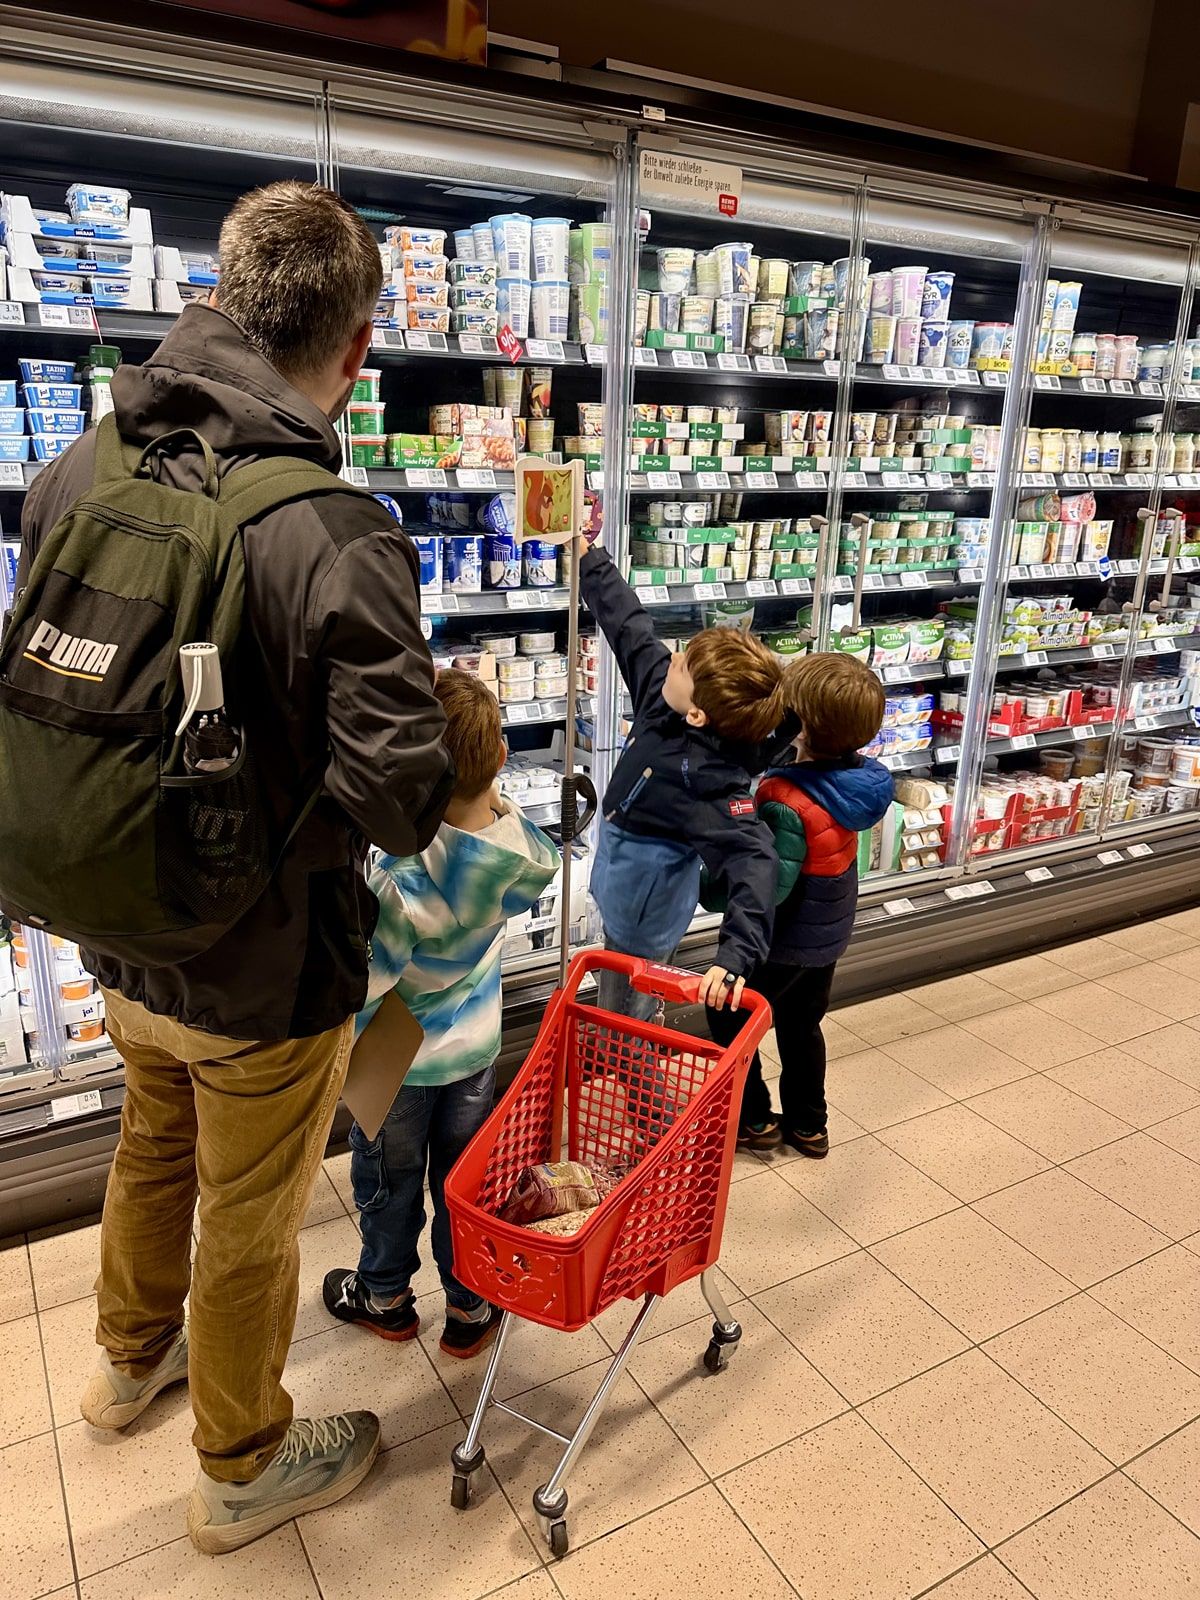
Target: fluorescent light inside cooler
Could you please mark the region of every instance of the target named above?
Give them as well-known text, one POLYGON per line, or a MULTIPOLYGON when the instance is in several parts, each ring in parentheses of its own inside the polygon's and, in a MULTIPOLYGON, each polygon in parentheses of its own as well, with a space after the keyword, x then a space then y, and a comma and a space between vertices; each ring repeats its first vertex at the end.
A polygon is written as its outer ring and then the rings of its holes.
POLYGON ((532 200, 536 196, 531 192, 513 192, 479 186, 474 187, 462 186, 445 186, 432 183, 426 186, 447 195, 481 199, 489 202, 522 203, 532 200))

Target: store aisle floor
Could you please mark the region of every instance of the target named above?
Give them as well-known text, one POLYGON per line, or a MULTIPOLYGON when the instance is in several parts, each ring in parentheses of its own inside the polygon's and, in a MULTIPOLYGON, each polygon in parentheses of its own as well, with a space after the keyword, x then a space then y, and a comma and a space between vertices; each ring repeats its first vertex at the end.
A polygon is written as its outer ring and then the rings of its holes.
MULTIPOLYGON (((323 1272, 357 1257, 346 1157, 329 1161, 302 1239, 301 1305, 288 1377, 300 1412, 370 1404, 382 1415, 386 1452, 363 1492, 234 1556, 210 1562, 183 1538, 183 1501, 194 1471, 186 1391, 163 1397, 128 1437, 98 1436, 77 1419, 78 1396, 92 1365, 97 1228, 87 1227, 0 1245, 0 1568, 7 1600, 79 1593, 84 1600, 225 1599, 365 1600, 400 1591, 426 1599, 671 1600, 720 1592, 811 1600, 1083 1600, 1169 1600, 1200 1593, 1200 908, 839 1010, 829 1027, 833 1149, 828 1159, 738 1157, 721 1269, 746 1335, 731 1369, 715 1378, 699 1369, 708 1322, 695 1284, 668 1299, 571 1484, 572 1554, 548 1566, 528 1501, 553 1457, 553 1446, 493 1413, 486 1438, 492 1469, 468 1515, 450 1510, 448 1461, 481 1374, 440 1356, 437 1280, 422 1269, 426 1338, 400 1347, 329 1322, 319 1299, 323 1272)), ((503 1391, 550 1425, 580 1405, 632 1311, 622 1305, 575 1337, 518 1328, 503 1391)))

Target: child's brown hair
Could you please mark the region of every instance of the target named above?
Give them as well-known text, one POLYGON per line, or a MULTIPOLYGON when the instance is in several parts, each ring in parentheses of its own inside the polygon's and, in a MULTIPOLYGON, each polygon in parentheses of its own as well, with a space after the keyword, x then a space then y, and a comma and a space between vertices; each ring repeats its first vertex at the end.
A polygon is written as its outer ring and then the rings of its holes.
POLYGON ((854 753, 871 742, 881 725, 885 708, 885 695, 880 681, 868 667, 850 655, 836 652, 809 653, 788 667, 784 675, 783 693, 787 709, 798 717, 810 756, 838 758, 854 753))
POLYGON ((435 696, 443 706, 447 721, 443 742, 455 765, 455 797, 465 801, 473 800, 490 788, 505 760, 506 751, 498 700, 478 677, 461 670, 447 669, 438 673, 434 689, 435 696))
POLYGON ((773 653, 759 640, 737 628, 711 627, 690 640, 686 650, 687 666, 693 681, 693 701, 697 708, 704 711, 713 730, 720 736, 751 743, 763 742, 780 724, 784 712, 782 668, 773 653))

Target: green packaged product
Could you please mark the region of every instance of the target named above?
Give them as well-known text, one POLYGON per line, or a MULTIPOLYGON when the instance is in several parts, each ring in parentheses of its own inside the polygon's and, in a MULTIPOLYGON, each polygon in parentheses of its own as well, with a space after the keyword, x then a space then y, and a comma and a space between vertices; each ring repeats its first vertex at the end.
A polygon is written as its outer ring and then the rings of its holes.
POLYGON ((352 436, 350 441, 351 463, 354 467, 381 468, 387 465, 388 438, 381 434, 376 436, 360 435, 352 436))
POLYGON ((850 655, 862 661, 864 665, 869 663, 871 655, 871 639, 869 634, 863 631, 855 632, 849 631, 845 632, 835 631, 830 637, 830 646, 831 650, 850 655))

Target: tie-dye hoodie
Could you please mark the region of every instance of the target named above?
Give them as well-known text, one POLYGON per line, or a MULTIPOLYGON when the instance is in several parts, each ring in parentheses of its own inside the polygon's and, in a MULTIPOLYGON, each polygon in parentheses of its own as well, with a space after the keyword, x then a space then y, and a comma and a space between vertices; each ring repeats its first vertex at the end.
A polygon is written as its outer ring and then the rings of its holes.
POLYGON ((426 1032, 406 1082, 410 1086, 437 1086, 458 1081, 491 1066, 499 1051, 501 1030, 501 948, 508 918, 530 908, 558 872, 561 857, 551 841, 508 801, 489 829, 472 834, 443 823, 431 844, 421 854, 403 858, 379 854, 368 877, 381 908, 373 938, 367 1003, 356 1021, 360 1033, 387 992, 394 988, 426 1032))

